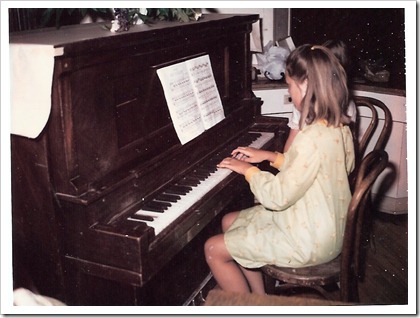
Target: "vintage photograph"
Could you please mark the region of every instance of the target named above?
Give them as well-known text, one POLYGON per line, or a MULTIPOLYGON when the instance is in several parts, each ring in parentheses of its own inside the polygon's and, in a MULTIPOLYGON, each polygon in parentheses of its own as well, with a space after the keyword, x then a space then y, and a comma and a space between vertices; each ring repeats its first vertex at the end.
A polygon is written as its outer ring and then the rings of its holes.
MULTIPOLYGON (((408 143, 415 146, 416 116, 416 1, 384 2, 348 1, 336 2, 243 2, 243 9, 234 2, 181 3, 211 8, 78 8, 72 6, 107 6, 112 3, 84 2, 39 3, 35 9, 24 2, 4 1, 2 5, 2 86, 1 90, 2 180, 2 314, 122 314, 121 307, 131 314, 274 314, 331 313, 331 305, 338 314, 396 314, 416 312, 416 255, 415 152, 408 155, 408 143)), ((112 5, 169 6, 172 2, 116 2, 112 5)))

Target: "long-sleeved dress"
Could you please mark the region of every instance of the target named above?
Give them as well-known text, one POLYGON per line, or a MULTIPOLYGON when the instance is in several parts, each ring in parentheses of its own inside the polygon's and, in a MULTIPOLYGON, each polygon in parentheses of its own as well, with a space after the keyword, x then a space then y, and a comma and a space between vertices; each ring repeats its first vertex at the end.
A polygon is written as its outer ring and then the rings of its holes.
POLYGON ((278 155, 276 162, 272 165, 280 170, 276 175, 260 170, 256 167, 249 168, 245 176, 253 193, 261 204, 242 211, 225 234, 225 241, 228 251, 237 262, 246 268, 256 268, 268 264, 274 264, 279 266, 302 267, 326 262, 336 257, 341 251, 347 211, 351 196, 348 181, 348 175, 354 167, 354 149, 352 135, 349 126, 329 127, 322 121, 305 127, 298 134, 288 152, 278 155))

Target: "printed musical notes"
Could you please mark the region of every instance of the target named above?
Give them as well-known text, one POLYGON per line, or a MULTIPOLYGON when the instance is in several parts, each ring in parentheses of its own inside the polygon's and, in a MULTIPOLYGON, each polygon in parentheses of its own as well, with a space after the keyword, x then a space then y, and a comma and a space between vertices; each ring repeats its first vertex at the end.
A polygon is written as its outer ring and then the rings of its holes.
POLYGON ((198 136, 206 130, 212 127, 225 118, 224 112, 220 97, 213 74, 210 60, 208 55, 199 57, 156 70, 163 87, 165 96, 174 126, 181 143, 185 144, 198 136))

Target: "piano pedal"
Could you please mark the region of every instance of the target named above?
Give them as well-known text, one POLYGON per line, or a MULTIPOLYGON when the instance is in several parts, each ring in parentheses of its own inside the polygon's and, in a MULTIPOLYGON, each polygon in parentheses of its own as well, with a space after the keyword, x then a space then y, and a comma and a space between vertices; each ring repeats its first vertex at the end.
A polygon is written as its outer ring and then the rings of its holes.
POLYGON ((204 304, 205 303, 205 299, 204 299, 202 290, 200 290, 198 294, 192 301, 191 304, 191 306, 200 306, 204 304))
POLYGON ((212 273, 209 273, 200 284, 187 300, 184 302, 183 306, 199 306, 204 305, 205 301, 205 298, 207 294, 216 284, 215 279, 214 281, 212 273))

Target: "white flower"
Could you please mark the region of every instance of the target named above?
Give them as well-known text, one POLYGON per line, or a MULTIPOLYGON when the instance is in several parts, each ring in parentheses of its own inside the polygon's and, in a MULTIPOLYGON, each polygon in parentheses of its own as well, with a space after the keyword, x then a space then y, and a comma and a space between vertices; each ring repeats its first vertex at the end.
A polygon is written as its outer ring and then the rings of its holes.
POLYGON ((199 19, 200 17, 201 19, 202 13, 203 12, 194 12, 195 14, 194 18, 197 22, 199 19))
POLYGON ((147 9, 145 8, 140 8, 139 10, 140 14, 145 15, 147 15, 147 9))
POLYGON ((112 20, 111 23, 111 27, 110 31, 112 32, 116 32, 120 29, 120 25, 118 20, 112 20))

